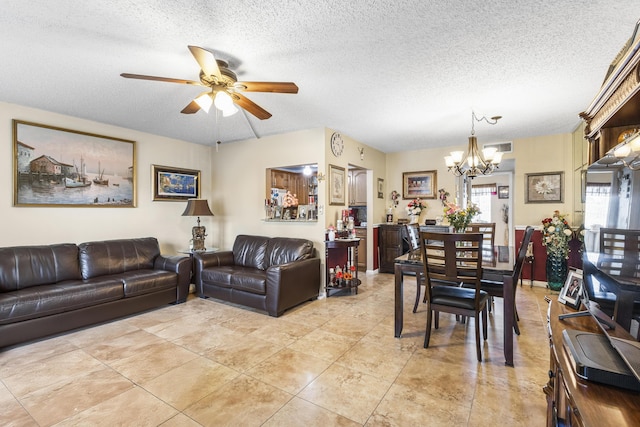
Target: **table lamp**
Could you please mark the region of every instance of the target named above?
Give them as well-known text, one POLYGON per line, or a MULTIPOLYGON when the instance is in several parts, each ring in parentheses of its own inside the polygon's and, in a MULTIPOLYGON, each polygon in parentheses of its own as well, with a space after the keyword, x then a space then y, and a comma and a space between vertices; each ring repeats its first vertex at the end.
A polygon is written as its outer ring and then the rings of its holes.
POLYGON ((207 200, 201 199, 189 199, 185 210, 182 214, 182 216, 197 216, 197 226, 192 227, 192 240, 193 244, 192 249, 194 251, 205 251, 204 241, 206 234, 206 229, 204 226, 200 226, 200 216, 214 216, 209 207, 207 200))

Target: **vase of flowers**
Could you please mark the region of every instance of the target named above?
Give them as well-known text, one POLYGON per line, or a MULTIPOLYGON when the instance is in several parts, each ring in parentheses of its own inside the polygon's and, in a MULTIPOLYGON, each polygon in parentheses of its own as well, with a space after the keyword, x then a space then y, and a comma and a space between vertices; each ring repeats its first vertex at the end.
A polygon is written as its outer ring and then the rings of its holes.
POLYGON ((423 210, 427 208, 426 203, 419 198, 410 201, 407 206, 406 210, 410 218, 410 223, 417 223, 419 217, 423 210))
POLYGON ((447 203, 444 209, 444 213, 449 223, 453 228, 455 232, 464 232, 475 216, 480 213, 480 211, 476 204, 471 203, 464 209, 453 203, 447 203))
POLYGON ((566 215, 562 214, 556 210, 551 218, 546 218, 542 220, 543 230, 542 245, 546 247, 547 256, 546 267, 546 271, 548 286, 551 290, 559 291, 563 286, 568 274, 568 267, 567 262, 569 255, 569 243, 572 237, 573 232, 566 219, 566 215))

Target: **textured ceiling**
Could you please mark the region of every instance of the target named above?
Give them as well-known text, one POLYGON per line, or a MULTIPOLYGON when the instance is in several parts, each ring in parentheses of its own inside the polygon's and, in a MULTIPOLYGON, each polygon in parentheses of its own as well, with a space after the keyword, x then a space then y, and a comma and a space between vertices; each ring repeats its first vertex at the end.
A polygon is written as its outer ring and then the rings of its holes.
POLYGON ((224 143, 310 128, 329 127, 385 152, 465 144, 471 128, 471 114, 505 117, 495 126, 476 122, 478 141, 484 143, 573 131, 579 123, 578 114, 586 108, 601 85, 609 65, 631 34, 640 14, 640 4, 637 0, 493 1, 395 1, 181 0, 113 0, 95 3, 83 0, 3 0, 0 18, 0 100, 202 144, 224 143), (248 97, 274 115, 264 122, 242 112, 226 119, 202 112, 190 116, 179 113, 203 88, 162 82, 123 79, 122 72, 197 80, 199 68, 186 46, 195 45, 214 51, 218 58, 228 60, 241 81, 294 81, 300 88, 298 95, 247 93, 248 97))

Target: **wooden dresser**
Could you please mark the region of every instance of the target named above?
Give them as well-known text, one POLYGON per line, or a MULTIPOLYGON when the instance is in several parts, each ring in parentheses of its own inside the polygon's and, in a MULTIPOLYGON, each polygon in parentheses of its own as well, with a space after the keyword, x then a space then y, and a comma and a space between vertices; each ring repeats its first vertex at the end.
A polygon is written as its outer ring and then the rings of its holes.
MULTIPOLYGON (((596 427, 611 426, 640 426, 640 393, 584 380, 577 376, 571 364, 570 356, 563 343, 562 330, 569 329, 598 333, 600 331, 594 319, 590 316, 558 320, 558 315, 575 311, 553 300, 549 306, 550 360, 549 382, 544 388, 548 405, 547 414, 547 426, 592 426, 596 427)), ((623 328, 617 327, 610 335, 627 339, 633 339, 623 328)))

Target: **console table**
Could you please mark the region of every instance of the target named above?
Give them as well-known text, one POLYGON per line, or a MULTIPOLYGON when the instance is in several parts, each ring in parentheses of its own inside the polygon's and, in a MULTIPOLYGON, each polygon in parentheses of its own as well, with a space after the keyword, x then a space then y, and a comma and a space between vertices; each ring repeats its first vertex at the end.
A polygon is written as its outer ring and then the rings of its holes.
POLYGON ((350 239, 336 239, 332 241, 325 241, 325 274, 326 282, 325 286, 326 296, 329 297, 332 291, 335 293, 346 290, 350 291, 354 289, 356 294, 358 293, 358 286, 362 283, 358 278, 358 249, 360 242, 360 238, 354 238, 350 239), (355 266, 355 270, 348 272, 353 275, 348 281, 343 278, 338 279, 334 282, 331 281, 330 268, 334 268, 329 265, 330 261, 330 250, 339 250, 346 251, 346 265, 355 266))
MULTIPOLYGON (((548 321, 550 340, 550 360, 549 381, 543 389, 548 403, 547 414, 547 426, 563 425, 568 426, 640 426, 640 393, 581 379, 577 376, 571 364, 570 356, 563 343, 562 332, 565 328, 596 333, 602 333, 591 316, 570 318, 563 320, 558 319, 558 315, 575 311, 555 301, 549 302, 548 321)), ((634 339, 621 327, 617 327, 609 333, 610 335, 626 339, 634 339)))

